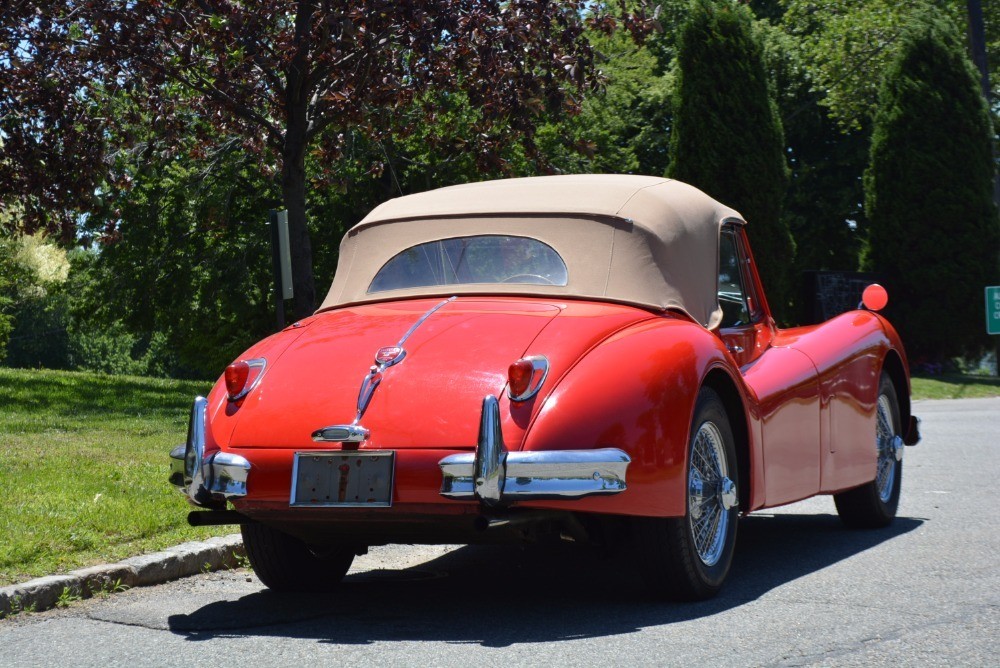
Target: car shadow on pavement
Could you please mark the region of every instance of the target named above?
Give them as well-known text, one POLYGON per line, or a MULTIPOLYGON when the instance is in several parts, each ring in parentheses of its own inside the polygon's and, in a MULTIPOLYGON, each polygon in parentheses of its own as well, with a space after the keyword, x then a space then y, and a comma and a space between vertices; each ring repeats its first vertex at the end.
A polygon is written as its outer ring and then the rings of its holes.
MULTIPOLYGON (((611 555, 601 550, 565 544, 546 546, 466 546, 413 568, 397 571, 373 571, 349 575, 334 594, 279 594, 262 589, 236 599, 212 602, 188 614, 170 615, 168 629, 193 641, 222 637, 263 636, 314 639, 319 642, 351 645, 404 640, 433 640, 495 647, 634 633, 643 628, 693 620, 749 604, 774 589, 805 576, 817 577, 823 569, 901 536, 921 526, 923 519, 897 518, 889 528, 866 531, 846 530, 835 515, 752 515, 741 520, 734 564, 724 589, 716 599, 698 603, 664 603, 648 599, 627 553, 611 555)), ((820 584, 835 590, 850 588, 852 583, 841 579, 820 584)))

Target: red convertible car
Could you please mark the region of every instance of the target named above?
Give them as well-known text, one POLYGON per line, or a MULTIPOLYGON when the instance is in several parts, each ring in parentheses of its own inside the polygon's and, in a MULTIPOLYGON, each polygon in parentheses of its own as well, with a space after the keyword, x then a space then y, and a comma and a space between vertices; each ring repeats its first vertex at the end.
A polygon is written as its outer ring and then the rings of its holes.
POLYGON ((201 511, 190 513, 191 524, 240 524, 249 561, 263 583, 274 590, 318 590, 334 587, 367 546, 390 543, 460 543, 566 538, 626 545, 653 593, 670 598, 703 599, 719 591, 733 560, 738 515, 829 493, 846 525, 885 526, 895 515, 900 493, 903 445, 918 441, 904 348, 892 326, 875 311, 884 306, 885 292, 876 286, 867 292, 864 306, 818 325, 779 330, 770 314, 739 214, 689 185, 655 177, 582 175, 503 180, 451 187, 386 201, 345 235, 332 288, 317 313, 254 345, 227 369, 207 398, 195 399, 186 444, 172 451, 171 479, 201 511))

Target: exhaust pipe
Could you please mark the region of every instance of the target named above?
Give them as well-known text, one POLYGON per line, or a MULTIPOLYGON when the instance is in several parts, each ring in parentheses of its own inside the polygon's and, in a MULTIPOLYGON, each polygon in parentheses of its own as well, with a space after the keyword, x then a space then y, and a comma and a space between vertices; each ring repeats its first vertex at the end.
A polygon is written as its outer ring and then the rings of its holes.
POLYGON ((248 524, 255 522, 252 519, 235 511, 229 510, 219 510, 217 511, 193 511, 188 514, 187 519, 189 525, 194 527, 207 526, 230 525, 248 524))

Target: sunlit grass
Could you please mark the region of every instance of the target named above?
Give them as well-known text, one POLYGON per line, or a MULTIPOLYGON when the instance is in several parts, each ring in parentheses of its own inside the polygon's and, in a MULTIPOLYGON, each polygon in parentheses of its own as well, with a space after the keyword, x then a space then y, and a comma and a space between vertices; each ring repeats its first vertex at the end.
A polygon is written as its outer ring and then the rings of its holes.
POLYGON ((912 381, 912 394, 914 399, 944 399, 967 398, 979 398, 1000 396, 1000 378, 987 376, 951 374, 938 376, 913 376, 912 381))
POLYGON ((0 369, 0 586, 36 577, 158 550, 178 543, 232 532, 233 527, 190 528, 186 523, 187 503, 167 482, 169 449, 184 440, 190 403, 194 395, 207 393, 210 383, 96 375, 87 373, 0 369))

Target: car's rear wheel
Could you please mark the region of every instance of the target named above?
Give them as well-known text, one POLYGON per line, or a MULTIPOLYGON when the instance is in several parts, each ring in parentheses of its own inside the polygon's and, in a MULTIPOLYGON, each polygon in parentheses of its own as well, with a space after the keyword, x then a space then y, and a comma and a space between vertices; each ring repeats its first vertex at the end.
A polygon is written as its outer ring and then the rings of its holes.
POLYGON ((263 524, 253 523, 241 525, 241 531, 246 552, 253 570, 262 583, 274 591, 291 592, 330 591, 340 583, 350 567, 357 551, 354 547, 339 546, 322 550, 311 548, 301 540, 263 524))
POLYGON ((903 443, 900 433, 901 420, 895 386, 884 373, 880 379, 879 394, 876 410, 876 424, 875 445, 877 454, 876 475, 874 480, 859 487, 833 495, 839 515, 844 524, 853 528, 877 528, 887 526, 894 518, 897 511, 901 488, 903 443))
POLYGON ((678 518, 636 518, 633 525, 640 563, 646 583, 654 595, 677 600, 702 600, 715 596, 722 586, 732 563, 737 529, 737 496, 736 483, 738 476, 734 437, 724 405, 718 395, 711 388, 703 388, 698 396, 688 449, 686 497, 686 515, 678 518))

